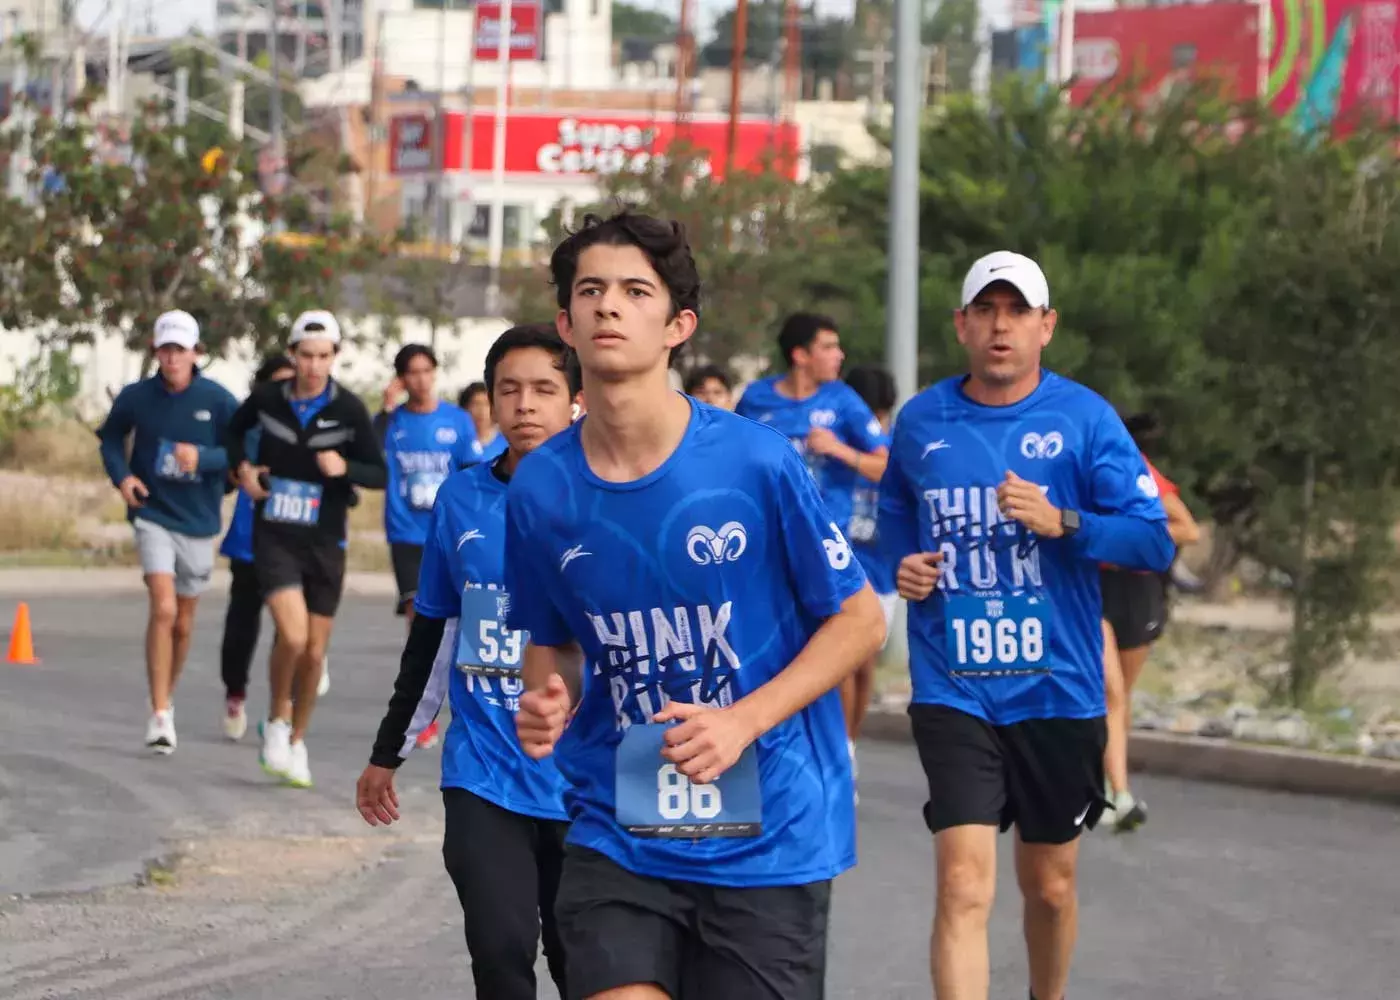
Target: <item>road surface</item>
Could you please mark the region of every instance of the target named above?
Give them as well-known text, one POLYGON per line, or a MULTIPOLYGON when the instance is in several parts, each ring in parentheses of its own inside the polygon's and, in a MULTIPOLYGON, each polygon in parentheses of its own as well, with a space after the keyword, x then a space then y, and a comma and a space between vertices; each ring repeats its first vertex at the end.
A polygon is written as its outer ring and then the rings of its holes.
MULTIPOLYGON (((332 649, 333 689, 320 705, 308 744, 317 787, 309 792, 277 788, 258 770, 253 735, 236 747, 220 741, 217 652, 223 597, 207 598, 177 707, 180 748, 172 758, 150 758, 141 747, 146 709, 140 652, 145 603, 130 595, 86 596, 37 598, 32 607, 41 667, 0 667, 0 997, 12 1000, 70 997, 128 1000, 472 997, 456 899, 439 863, 441 825, 434 752, 407 762, 400 779, 405 821, 391 831, 369 830, 351 807, 353 782, 365 759, 395 672, 403 628, 382 598, 347 598, 332 649)), ((1075 1000, 1130 996, 1139 1000, 1389 998, 1400 975, 1400 813, 1383 808, 1143 777, 1138 790, 1152 808, 1151 824, 1131 839, 1098 832, 1085 840, 1081 940, 1071 995, 1075 1000)), ((836 884, 828 995, 863 1000, 928 997, 926 960, 933 848, 919 820, 922 776, 909 746, 872 743, 862 748, 860 866, 836 884)), ((993 997, 1019 1000, 1026 994, 1016 895, 1008 879, 997 904, 992 933, 993 997)), ((266 677, 258 667, 249 703, 256 712, 265 707, 266 677)), ((1009 845, 1004 837, 1001 873, 1010 876, 1009 845)))

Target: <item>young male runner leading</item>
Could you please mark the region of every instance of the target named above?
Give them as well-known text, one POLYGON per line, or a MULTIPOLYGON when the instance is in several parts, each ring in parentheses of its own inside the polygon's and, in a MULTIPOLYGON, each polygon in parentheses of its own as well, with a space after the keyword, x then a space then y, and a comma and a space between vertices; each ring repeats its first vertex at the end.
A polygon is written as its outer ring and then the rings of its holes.
POLYGON ((883 616, 844 535, 823 506, 803 463, 781 434, 670 390, 667 357, 693 334, 697 320, 699 278, 681 226, 625 212, 605 220, 591 216, 551 256, 560 334, 578 352, 589 413, 522 461, 508 489, 506 567, 510 627, 530 632, 517 728, 527 754, 542 758, 559 746, 558 765, 570 784, 570 832, 556 911, 568 964, 570 996, 604 998, 712 997, 799 1000, 823 996, 830 880, 854 863, 853 793, 838 686, 883 641, 883 616))
POLYGON ((214 541, 220 530, 228 457, 222 441, 238 401, 221 385, 198 371, 199 325, 189 313, 174 310, 159 316, 154 327, 153 349, 159 369, 155 375, 125 387, 116 397, 109 415, 97 432, 104 469, 127 505, 149 597, 149 612, 146 630, 146 661, 151 711, 145 735, 145 746, 157 754, 171 754, 177 746, 172 697, 189 650, 198 598, 209 582, 215 558, 214 541), (125 438, 135 432, 128 463, 125 438))
POLYGON ((941 381, 906 404, 894 424, 889 467, 881 483, 878 533, 882 547, 898 563, 897 583, 908 609, 913 732, 930 787, 924 817, 936 838, 937 898, 931 955, 935 995, 940 1000, 987 1000, 989 978, 987 923, 994 895, 997 831, 1017 825, 1016 872, 1022 895, 1033 1000, 1064 1000, 1077 928, 1076 866, 1078 834, 1094 826, 1104 807, 1105 702, 1098 562, 1165 571, 1174 552, 1154 481, 1116 413, 1100 396, 1039 366, 1057 322, 1045 277, 1035 261, 1003 250, 976 261, 965 280, 955 326, 969 359, 969 374, 941 381))
POLYGON ((311 787, 312 780, 304 738, 313 712, 322 667, 344 583, 348 508, 354 485, 382 490, 386 477, 384 460, 365 405, 330 376, 342 340, 338 323, 328 311, 303 312, 294 322, 289 344, 296 371, 294 379, 256 386, 231 420, 227 446, 241 486, 255 501, 253 554, 258 583, 277 629, 270 667, 270 704, 261 759, 264 770, 297 787, 311 787), (245 435, 253 426, 262 426, 257 467, 246 460, 245 435))
POLYGON ((532 1000, 536 995, 535 960, 542 929, 546 959, 561 996, 567 997, 564 960, 553 913, 567 828, 562 779, 552 759, 532 760, 524 754, 515 736, 514 716, 522 689, 520 671, 525 635, 503 629, 498 606, 510 597, 504 589, 506 487, 523 456, 570 424, 572 405, 579 389, 577 367, 552 326, 520 326, 502 333, 486 354, 485 380, 508 451, 501 459, 452 474, 439 490, 426 538, 414 617, 393 695, 356 791, 359 812, 371 826, 399 819, 394 774, 448 693, 453 709, 442 756, 442 789, 446 818, 442 855, 461 902, 477 997, 499 1000, 532 1000))

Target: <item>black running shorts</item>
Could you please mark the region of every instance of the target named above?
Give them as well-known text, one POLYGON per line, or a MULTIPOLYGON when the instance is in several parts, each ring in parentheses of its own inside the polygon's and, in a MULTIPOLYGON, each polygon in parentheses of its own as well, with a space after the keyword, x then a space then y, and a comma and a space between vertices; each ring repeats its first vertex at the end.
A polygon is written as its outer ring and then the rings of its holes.
POLYGON ((276 532, 258 528, 254 530, 253 561, 259 587, 264 595, 269 596, 280 590, 297 587, 302 590, 309 613, 326 617, 335 616, 341 599, 346 569, 346 552, 339 542, 316 534, 276 532))
POLYGON ((1167 598, 1164 578, 1158 574, 1104 568, 1100 572, 1104 619, 1112 625, 1119 650, 1134 649, 1149 645, 1160 637, 1167 620, 1167 598))
POLYGON ((575 1000, 634 983, 655 983, 675 1000, 822 1000, 831 881, 773 888, 733 888, 644 877, 631 873, 597 851, 568 846, 556 908, 567 965, 568 1000, 575 1000))
POLYGON ((390 543, 391 560, 398 593, 396 605, 396 614, 403 616, 412 605, 416 596, 423 553, 423 546, 402 543, 390 543))
POLYGON ((1097 823, 1105 806, 1103 761, 1106 739, 1105 719, 1035 719, 998 727, 973 716, 941 705, 914 704, 909 707, 915 741, 929 785, 929 799, 924 808, 925 821, 932 832, 963 825, 991 825, 1005 832, 1015 823, 1023 842, 1057 844, 1070 842, 1097 823))

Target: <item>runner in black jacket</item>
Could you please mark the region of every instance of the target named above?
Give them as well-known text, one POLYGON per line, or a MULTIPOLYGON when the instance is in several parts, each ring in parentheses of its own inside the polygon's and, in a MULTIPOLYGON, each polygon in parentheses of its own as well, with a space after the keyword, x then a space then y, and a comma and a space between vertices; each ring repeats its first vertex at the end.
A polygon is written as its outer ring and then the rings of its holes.
POLYGON ((258 582, 278 630, 271 662, 271 700, 261 760, 264 770, 299 788, 312 785, 304 740, 344 580, 347 511, 354 486, 383 489, 386 479, 384 458, 364 403, 329 377, 342 339, 336 319, 326 311, 312 311, 297 317, 289 343, 297 375, 287 382, 256 387, 231 420, 226 448, 241 485, 254 500, 253 560, 258 582), (255 425, 262 427, 257 467, 247 461, 243 435, 255 425))

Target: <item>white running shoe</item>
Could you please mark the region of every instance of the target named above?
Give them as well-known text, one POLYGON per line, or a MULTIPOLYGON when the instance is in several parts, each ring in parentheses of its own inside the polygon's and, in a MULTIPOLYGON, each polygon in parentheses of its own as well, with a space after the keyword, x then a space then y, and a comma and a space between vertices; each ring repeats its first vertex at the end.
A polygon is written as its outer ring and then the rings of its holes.
POLYGON ((287 769, 282 776, 284 784, 300 788, 310 788, 314 785, 309 767, 308 754, 304 740, 289 744, 289 761, 287 769))
POLYGON ((329 663, 328 655, 323 659, 322 668, 322 672, 318 683, 317 692, 318 697, 325 696, 328 692, 330 688, 329 663))
POLYGON ((173 707, 167 710, 153 713, 148 723, 145 740, 147 749, 159 755, 169 755, 176 749, 177 739, 173 719, 173 707))
POLYGON ((227 698, 225 715, 223 721, 223 730, 226 738, 235 742, 241 740, 246 733, 247 725, 247 719, 244 699, 236 698, 227 698))
POLYGON ((259 762, 266 773, 279 777, 286 776, 291 766, 291 755, 290 740, 292 728, 290 722, 278 719, 267 723, 263 729, 264 743, 259 762))

